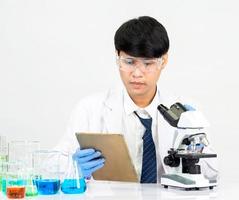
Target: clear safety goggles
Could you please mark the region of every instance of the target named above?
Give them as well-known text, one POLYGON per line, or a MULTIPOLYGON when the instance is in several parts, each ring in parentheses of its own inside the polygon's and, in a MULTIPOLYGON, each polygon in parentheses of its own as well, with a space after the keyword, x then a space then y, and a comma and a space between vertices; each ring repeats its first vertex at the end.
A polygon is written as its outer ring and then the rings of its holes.
POLYGON ((162 65, 162 58, 139 58, 131 57, 117 56, 116 58, 118 66, 119 66, 120 70, 127 72, 133 72, 136 68, 136 67, 140 69, 141 72, 146 73, 155 71, 158 68, 162 65))

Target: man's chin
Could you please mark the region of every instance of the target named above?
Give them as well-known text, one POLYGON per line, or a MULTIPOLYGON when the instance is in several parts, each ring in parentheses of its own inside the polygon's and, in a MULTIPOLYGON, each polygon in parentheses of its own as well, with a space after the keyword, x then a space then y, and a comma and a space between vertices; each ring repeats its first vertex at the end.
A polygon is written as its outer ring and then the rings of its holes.
POLYGON ((145 91, 141 89, 131 89, 129 92, 130 96, 138 96, 136 97, 144 96, 145 95, 145 91))

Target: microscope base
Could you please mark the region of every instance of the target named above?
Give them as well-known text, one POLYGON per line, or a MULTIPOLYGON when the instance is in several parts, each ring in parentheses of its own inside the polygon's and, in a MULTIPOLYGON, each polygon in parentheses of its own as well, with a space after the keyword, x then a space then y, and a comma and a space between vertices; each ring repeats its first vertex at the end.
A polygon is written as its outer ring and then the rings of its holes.
POLYGON ((166 188, 170 187, 168 186, 183 188, 186 190, 196 189, 197 190, 200 188, 206 188, 213 189, 214 186, 217 186, 217 181, 215 180, 212 181, 207 179, 201 174, 189 174, 180 173, 176 174, 166 174, 162 175, 161 181, 161 185, 162 185, 166 188))

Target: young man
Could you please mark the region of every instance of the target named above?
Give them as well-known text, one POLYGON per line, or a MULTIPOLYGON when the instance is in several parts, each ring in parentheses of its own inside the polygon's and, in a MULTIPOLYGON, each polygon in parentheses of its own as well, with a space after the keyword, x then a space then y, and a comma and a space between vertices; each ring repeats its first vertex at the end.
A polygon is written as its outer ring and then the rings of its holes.
MULTIPOLYGON (((74 156, 82 170, 85 178, 90 178, 92 173, 104 166, 105 160, 100 157, 101 153, 92 149, 88 149, 80 150, 75 137, 75 132, 91 132, 114 133, 120 133, 124 134, 128 148, 140 181, 142 183, 158 183, 163 172, 171 170, 170 167, 164 165, 163 160, 172 144, 174 129, 163 118, 156 108, 160 103, 170 106, 178 100, 166 94, 157 87, 157 83, 161 73, 168 61, 169 39, 165 28, 155 18, 144 16, 126 22, 117 30, 114 38, 116 53, 116 57, 120 75, 124 86, 123 88, 111 89, 104 93, 91 96, 84 99, 78 104, 71 117, 67 133, 58 146, 57 149, 66 154, 70 152, 75 152, 74 156)), ((211 177, 216 176, 217 172, 213 167, 207 163, 203 165, 202 172, 207 176, 211 177)), ((61 162, 65 163, 63 158, 61 162)))

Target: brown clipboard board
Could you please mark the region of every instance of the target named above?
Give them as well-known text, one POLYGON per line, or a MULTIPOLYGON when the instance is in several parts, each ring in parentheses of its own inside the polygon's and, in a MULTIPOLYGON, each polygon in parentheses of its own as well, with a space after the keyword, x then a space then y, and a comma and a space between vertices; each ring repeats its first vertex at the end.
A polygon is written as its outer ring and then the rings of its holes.
POLYGON ((76 137, 80 145, 81 149, 89 148, 93 148, 101 151, 106 161, 105 162, 105 166, 93 173, 93 178, 96 180, 121 181, 130 182, 138 182, 138 179, 136 171, 130 157, 128 149, 124 139, 124 136, 121 134, 87 133, 76 133, 76 137))

